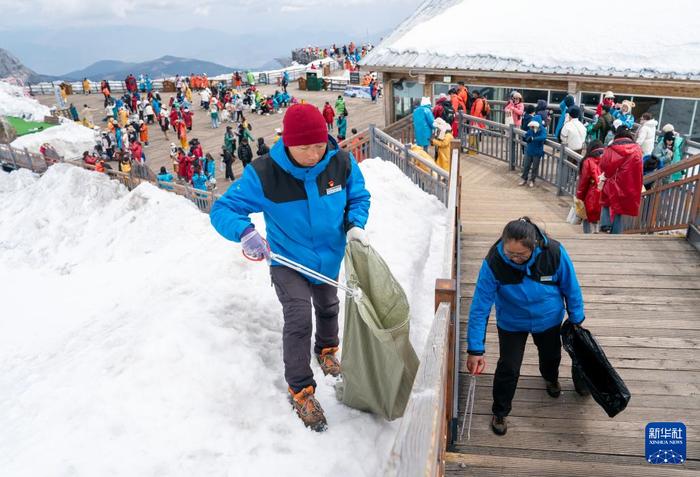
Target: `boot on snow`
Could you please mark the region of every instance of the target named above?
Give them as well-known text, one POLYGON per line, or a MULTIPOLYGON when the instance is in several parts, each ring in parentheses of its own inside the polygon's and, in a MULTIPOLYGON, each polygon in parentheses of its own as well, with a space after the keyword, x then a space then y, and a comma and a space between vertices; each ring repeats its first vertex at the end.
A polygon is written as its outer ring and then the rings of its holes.
POLYGON ((316 356, 318 362, 325 376, 331 374, 329 375, 336 377, 340 375, 341 371, 341 365, 336 355, 339 348, 337 347, 330 348, 326 348, 322 349, 321 354, 316 356))
POLYGON ((324 432, 327 428, 327 423, 322 407, 315 397, 314 392, 314 386, 309 386, 296 393, 289 387, 290 401, 295 411, 306 427, 318 432, 324 432))

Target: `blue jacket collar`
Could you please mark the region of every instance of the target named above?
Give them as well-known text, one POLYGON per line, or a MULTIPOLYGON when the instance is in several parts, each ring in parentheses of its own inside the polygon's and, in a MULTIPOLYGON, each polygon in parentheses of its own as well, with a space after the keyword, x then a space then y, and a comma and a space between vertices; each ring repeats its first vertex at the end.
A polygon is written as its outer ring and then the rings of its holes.
POLYGON ((309 168, 301 167, 294 165, 288 156, 282 140, 277 141, 273 146, 270 152, 270 157, 284 170, 297 179, 301 180, 314 179, 326 168, 331 158, 338 152, 339 148, 337 141, 329 135, 327 150, 323 159, 314 166, 309 168))
MULTIPOLYGON (((510 260, 505 254, 503 248, 503 244, 500 240, 497 245, 497 249, 500 255, 507 264, 512 267, 519 270, 526 272, 527 276, 531 275, 530 268, 534 263, 538 256, 542 253, 542 249, 538 246, 534 250, 530 258, 526 263, 522 264, 518 264, 510 260)), ((547 239, 545 236, 545 243, 547 243, 547 239)))

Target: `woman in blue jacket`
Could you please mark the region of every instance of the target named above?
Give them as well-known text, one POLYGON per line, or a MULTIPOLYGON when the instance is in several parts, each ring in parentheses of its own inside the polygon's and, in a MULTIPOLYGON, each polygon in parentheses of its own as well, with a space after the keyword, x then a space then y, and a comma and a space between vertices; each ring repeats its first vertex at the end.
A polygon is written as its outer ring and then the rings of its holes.
POLYGON ((468 326, 468 350, 467 369, 472 374, 480 374, 487 367, 484 355, 487 323, 493 304, 496 304, 496 324, 498 332, 500 353, 493 381, 492 430, 498 435, 504 435, 507 430, 505 418, 510 413, 512 401, 517 385, 527 337, 531 333, 538 350, 540 372, 546 382, 546 392, 553 398, 559 397, 561 390, 558 380, 561 351, 560 327, 566 313, 573 324, 578 325, 585 319, 582 295, 571 260, 561 244, 545 235, 527 216, 507 223, 500 239, 492 246, 481 267, 471 305, 468 326))
POLYGON ((431 110, 431 106, 430 99, 424 96, 421 101, 421 105, 412 112, 413 118, 415 143, 427 152, 433 132, 433 123, 435 119, 431 110))

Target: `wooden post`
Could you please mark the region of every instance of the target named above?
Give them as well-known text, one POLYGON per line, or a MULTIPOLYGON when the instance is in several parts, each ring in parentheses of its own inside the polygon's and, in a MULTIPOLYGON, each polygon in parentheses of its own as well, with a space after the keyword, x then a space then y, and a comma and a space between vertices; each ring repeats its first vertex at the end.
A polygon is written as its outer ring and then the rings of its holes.
POLYGON ((511 124, 508 131, 509 132, 508 159, 509 167, 511 171, 515 170, 515 156, 516 140, 517 136, 515 132, 515 127, 511 124))
POLYGON ((451 426, 454 395, 455 377, 455 342, 459 337, 455 336, 455 320, 460 320, 456 313, 456 300, 459 299, 456 295, 456 279, 437 279, 435 287, 435 308, 436 312, 442 302, 450 303, 450 321, 447 344, 447 364, 445 396, 445 414, 441 417, 445 420, 444 425, 445 434, 443 437, 444 440, 441 446, 441 452, 444 450, 446 443, 452 441, 452 424, 451 426))
POLYGON ((371 123, 368 127, 368 134, 369 138, 368 143, 368 158, 372 158, 376 157, 376 153, 375 140, 376 139, 375 130, 376 126, 371 123))
MULTIPOLYGON (((449 153, 450 162, 453 155, 454 151, 456 151, 458 156, 459 157, 461 150, 461 142, 458 138, 454 138, 451 142, 450 147, 450 155, 449 153)), ((452 171, 448 169, 448 173, 452 174, 452 171)), ((459 174, 459 170, 454 172, 459 174)), ((450 167, 450 164, 448 164, 448 167, 450 167)))

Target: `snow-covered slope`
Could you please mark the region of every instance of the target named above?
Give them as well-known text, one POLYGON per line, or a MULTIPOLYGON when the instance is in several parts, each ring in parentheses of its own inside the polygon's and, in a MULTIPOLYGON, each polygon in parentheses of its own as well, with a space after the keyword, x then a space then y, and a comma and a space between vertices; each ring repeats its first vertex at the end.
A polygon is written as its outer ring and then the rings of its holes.
POLYGON ((0 116, 12 116, 19 117, 30 120, 43 121, 45 115, 49 115, 50 111, 48 107, 41 104, 33 98, 25 96, 23 88, 4 82, 0 81, 0 116))
POLYGON ((67 160, 75 159, 81 157, 84 151, 92 151, 99 136, 97 132, 78 123, 65 119, 60 125, 49 128, 40 132, 25 135, 18 138, 10 144, 17 149, 27 148, 30 152, 38 152, 42 144, 47 143, 51 144, 56 150, 60 156, 67 160))
MULTIPOLYGON (((325 434, 305 430, 287 403, 281 352, 282 315, 265 265, 244 260, 239 246, 220 237, 209 224, 209 218, 185 199, 145 184, 130 192, 102 175, 59 163, 39 178, 23 170, 0 176, 0 277, 4 306, 0 318, 0 467, 3 475, 24 476, 284 475, 345 476, 377 475, 386 457, 398 425, 346 407, 336 402, 332 383, 315 367, 319 398, 326 411, 330 428, 325 434)), ((432 317, 432 287, 441 267, 446 217, 440 202, 417 189, 394 165, 370 159, 361 165, 373 198, 367 229, 373 246, 382 254, 407 292, 412 304, 412 340, 420 355, 432 317)), ((263 228, 261 217, 254 217, 257 227, 263 228)))

